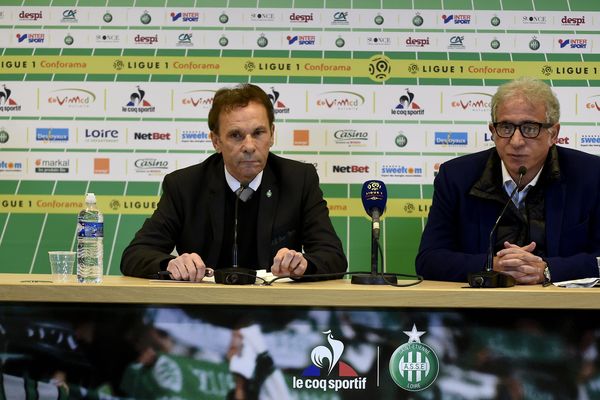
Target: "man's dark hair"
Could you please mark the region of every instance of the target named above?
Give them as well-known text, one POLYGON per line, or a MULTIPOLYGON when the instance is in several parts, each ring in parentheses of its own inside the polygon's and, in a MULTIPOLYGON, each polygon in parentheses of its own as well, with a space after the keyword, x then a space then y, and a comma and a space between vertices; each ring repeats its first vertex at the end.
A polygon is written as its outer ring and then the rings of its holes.
POLYGON ((274 111, 272 102, 264 91, 259 87, 252 84, 246 83, 240 84, 232 88, 221 88, 215 94, 212 105, 208 115, 208 126, 211 131, 218 135, 219 133, 219 116, 224 112, 229 112, 234 109, 240 107, 245 107, 251 102, 255 102, 263 105, 266 109, 270 127, 274 121, 274 111))

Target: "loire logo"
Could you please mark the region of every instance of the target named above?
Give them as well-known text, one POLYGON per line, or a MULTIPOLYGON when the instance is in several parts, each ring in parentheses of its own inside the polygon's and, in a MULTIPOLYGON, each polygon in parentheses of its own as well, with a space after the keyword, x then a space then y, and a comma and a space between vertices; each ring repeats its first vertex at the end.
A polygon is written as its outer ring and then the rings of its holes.
POLYGON ((320 345, 314 348, 311 353, 311 360, 313 364, 303 370, 301 378, 293 377, 293 388, 298 389, 319 389, 325 391, 329 390, 338 391, 343 389, 358 390, 365 390, 367 378, 358 376, 357 372, 349 365, 340 359, 344 350, 344 343, 334 338, 330 330, 323 332, 327 336, 328 346, 320 345))
POLYGON ((392 355, 389 364, 390 374, 395 383, 400 387, 406 390, 415 392, 423 390, 429 387, 436 379, 439 371, 439 361, 433 349, 420 341, 420 336, 424 335, 426 331, 418 331, 414 323, 412 330, 403 332, 410 337, 408 342, 397 348, 392 355))

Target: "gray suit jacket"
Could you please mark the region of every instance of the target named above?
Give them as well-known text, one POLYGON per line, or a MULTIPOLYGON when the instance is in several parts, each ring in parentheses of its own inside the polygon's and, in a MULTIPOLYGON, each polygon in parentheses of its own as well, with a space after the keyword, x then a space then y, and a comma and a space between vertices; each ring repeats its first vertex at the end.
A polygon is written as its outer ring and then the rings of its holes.
MULTIPOLYGON (((121 270, 124 275, 146 277, 165 269, 174 247, 179 254, 195 252, 201 256, 207 266, 214 267, 220 254, 223 237, 223 224, 225 199, 224 186, 224 166, 221 154, 213 154, 202 163, 167 174, 163 182, 163 193, 156 210, 145 222, 123 254, 121 261, 121 270)), ((321 273, 342 272, 346 270, 347 264, 341 243, 332 226, 315 169, 312 165, 282 158, 270 153, 262 177, 258 216, 257 239, 259 267, 269 269, 278 250, 284 247, 304 252, 310 266, 306 273, 321 273)))

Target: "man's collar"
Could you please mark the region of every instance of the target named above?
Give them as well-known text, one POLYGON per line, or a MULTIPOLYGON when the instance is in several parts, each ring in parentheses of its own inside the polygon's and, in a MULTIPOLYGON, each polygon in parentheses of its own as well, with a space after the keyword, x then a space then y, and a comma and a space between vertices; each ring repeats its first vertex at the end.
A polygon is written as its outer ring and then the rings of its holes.
MULTIPOLYGON (((514 180, 510 175, 503 161, 501 159, 502 181, 506 187, 506 183, 512 182, 511 187, 514 187, 518 184, 514 180)), ((544 168, 544 164, 542 167, 531 181, 527 186, 531 186, 532 187, 536 185, 544 168)))
MULTIPOLYGON (((230 174, 225 165, 224 169, 225 173, 225 178, 229 186, 234 193, 242 184, 235 178, 230 174)), ((263 175, 264 170, 263 169, 247 186, 256 191, 257 191, 261 183, 263 175)))

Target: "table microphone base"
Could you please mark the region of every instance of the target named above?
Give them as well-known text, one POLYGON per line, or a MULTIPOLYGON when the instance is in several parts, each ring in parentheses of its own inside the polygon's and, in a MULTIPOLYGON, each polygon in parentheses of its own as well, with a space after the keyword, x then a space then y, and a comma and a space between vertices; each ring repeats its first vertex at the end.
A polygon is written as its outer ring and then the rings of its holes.
POLYGON ((515 280, 512 276, 495 271, 483 271, 475 273, 468 273, 468 282, 471 287, 478 288, 496 288, 511 287, 515 285, 515 280))
POLYGON ((392 274, 358 274, 352 275, 351 282, 352 284, 375 285, 390 285, 391 283, 395 284, 397 283, 397 279, 396 275, 392 274))
POLYGON ((231 285, 239 285, 254 284, 256 280, 256 270, 253 270, 245 268, 235 267, 230 268, 218 269, 214 269, 214 278, 216 283, 219 283, 231 285))

